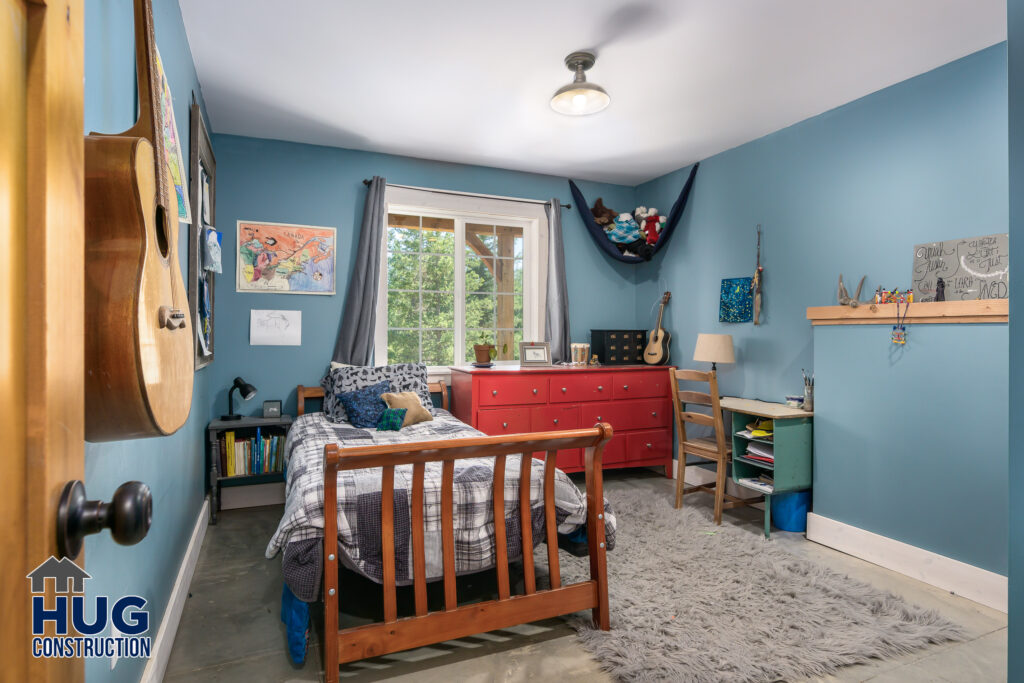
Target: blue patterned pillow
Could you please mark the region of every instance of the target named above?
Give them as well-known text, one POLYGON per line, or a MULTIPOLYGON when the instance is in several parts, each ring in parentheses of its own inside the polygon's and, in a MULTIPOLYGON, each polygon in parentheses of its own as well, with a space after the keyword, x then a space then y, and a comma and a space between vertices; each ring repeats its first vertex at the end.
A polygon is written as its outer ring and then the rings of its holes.
POLYGON ((400 431, 407 412, 406 408, 395 409, 387 408, 382 414, 376 426, 379 431, 400 431))
POLYGON ((391 382, 383 381, 376 384, 351 392, 340 393, 338 397, 343 405, 349 422, 356 428, 372 428, 376 427, 381 415, 388 407, 381 397, 382 394, 391 392, 391 382))

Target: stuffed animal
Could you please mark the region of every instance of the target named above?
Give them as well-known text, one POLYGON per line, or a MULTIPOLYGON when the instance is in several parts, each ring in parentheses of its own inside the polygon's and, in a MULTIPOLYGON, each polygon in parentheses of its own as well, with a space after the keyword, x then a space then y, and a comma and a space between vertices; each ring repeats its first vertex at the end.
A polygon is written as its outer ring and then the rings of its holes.
POLYGON ((640 206, 636 208, 634 215, 636 220, 646 237, 647 244, 653 245, 657 243, 660 233, 667 221, 667 217, 659 215, 657 209, 640 206))
POLYGON ((598 198, 591 210, 593 216, 597 224, 603 226, 608 230, 610 225, 614 222, 616 215, 615 211, 603 205, 602 198, 598 198))
POLYGON ((606 228, 609 239, 613 242, 620 245, 633 243, 643 238, 640 227, 631 214, 627 213, 622 213, 617 216, 610 228, 606 228))

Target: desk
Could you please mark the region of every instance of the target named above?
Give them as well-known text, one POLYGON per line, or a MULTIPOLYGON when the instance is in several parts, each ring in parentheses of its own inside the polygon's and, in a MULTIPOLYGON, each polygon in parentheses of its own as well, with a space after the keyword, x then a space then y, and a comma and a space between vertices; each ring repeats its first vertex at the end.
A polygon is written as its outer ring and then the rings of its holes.
POLYGON ((775 494, 803 491, 811 487, 813 437, 812 426, 813 413, 783 404, 724 396, 720 402, 722 409, 733 413, 732 442, 733 449, 732 478, 737 485, 765 495, 764 536, 770 538, 771 518, 771 497, 775 494), (774 420, 774 431, 772 440, 745 437, 738 434, 752 418, 765 418, 774 420), (774 464, 743 458, 751 441, 773 445, 774 464), (766 474, 774 478, 773 486, 762 488, 749 485, 739 480, 756 476, 766 474))

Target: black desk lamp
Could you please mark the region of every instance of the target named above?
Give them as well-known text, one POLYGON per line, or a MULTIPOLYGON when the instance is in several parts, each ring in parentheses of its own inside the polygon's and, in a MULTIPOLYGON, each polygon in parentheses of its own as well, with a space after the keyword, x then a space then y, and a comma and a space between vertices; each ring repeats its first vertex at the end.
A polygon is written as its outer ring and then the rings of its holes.
POLYGON ((228 394, 228 398, 229 414, 221 416, 221 419, 226 421, 235 420, 239 420, 242 416, 235 413, 233 403, 233 392, 238 390, 242 399, 246 401, 250 400, 257 392, 256 388, 239 377, 236 377, 228 394))

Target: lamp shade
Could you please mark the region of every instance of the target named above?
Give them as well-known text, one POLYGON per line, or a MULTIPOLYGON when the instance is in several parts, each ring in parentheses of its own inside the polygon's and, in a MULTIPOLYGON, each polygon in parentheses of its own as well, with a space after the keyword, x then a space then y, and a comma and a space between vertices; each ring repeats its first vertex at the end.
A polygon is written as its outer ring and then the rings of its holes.
POLYGON ((699 334, 696 343, 693 359, 695 361, 717 363, 735 363, 735 357, 732 336, 728 334, 699 334))

